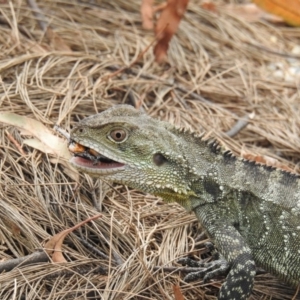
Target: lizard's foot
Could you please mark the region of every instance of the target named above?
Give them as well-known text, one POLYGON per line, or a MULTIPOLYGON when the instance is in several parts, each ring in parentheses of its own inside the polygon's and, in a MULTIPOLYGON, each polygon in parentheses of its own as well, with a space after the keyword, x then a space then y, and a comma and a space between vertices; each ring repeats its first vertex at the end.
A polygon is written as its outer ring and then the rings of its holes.
POLYGON ((228 263, 225 259, 219 252, 215 251, 214 247, 210 242, 205 245, 210 252, 213 252, 213 256, 215 260, 211 262, 206 262, 196 261, 190 258, 182 258, 178 260, 178 263, 189 266, 196 271, 192 271, 187 275, 185 276, 184 281, 189 282, 202 278, 204 283, 217 276, 222 275, 227 275, 230 269, 230 267, 228 263), (199 270, 199 268, 203 268, 203 270, 199 270))
POLYGON ((230 270, 230 266, 229 265, 225 259, 221 259, 213 261, 208 263, 198 262, 190 258, 183 258, 177 261, 182 265, 186 265, 192 268, 195 268, 195 272, 191 271, 188 275, 185 276, 184 281, 189 282, 202 278, 204 283, 217 276, 222 275, 227 275, 228 271, 230 270), (204 269, 199 271, 199 267, 201 267, 204 269))

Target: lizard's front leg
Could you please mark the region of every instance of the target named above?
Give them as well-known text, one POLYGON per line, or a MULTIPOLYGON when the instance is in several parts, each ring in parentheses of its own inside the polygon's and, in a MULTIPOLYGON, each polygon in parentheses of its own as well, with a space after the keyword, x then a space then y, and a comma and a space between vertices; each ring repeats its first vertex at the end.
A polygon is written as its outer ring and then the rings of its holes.
MULTIPOLYGON (((221 259, 214 264, 206 265, 200 262, 197 266, 204 267, 204 270, 199 271, 196 273, 192 273, 187 276, 187 279, 201 277, 205 279, 211 279, 213 275, 228 273, 225 281, 221 287, 218 299, 221 300, 246 300, 250 295, 253 287, 254 277, 256 273, 255 263, 252 256, 250 248, 248 247, 243 238, 233 225, 221 224, 214 224, 208 228, 210 235, 214 241, 217 248, 225 259, 221 259)), ((192 263, 195 268, 195 262, 187 259, 184 263, 191 266, 192 263)))
POLYGON ((214 231, 214 239, 217 247, 220 252, 225 258, 229 264, 230 270, 223 285, 220 290, 219 299, 222 300, 238 300, 247 299, 250 295, 253 287, 254 277, 256 273, 255 263, 250 249, 240 234, 235 228, 234 226, 226 225, 217 229, 214 231))
MULTIPOLYGON (((225 281, 221 287, 218 299, 221 300, 246 300, 250 295, 253 287, 254 277, 256 273, 255 263, 250 249, 244 239, 238 231, 233 225, 224 223, 218 220, 218 216, 214 213, 205 212, 203 207, 199 207, 195 209, 195 213, 198 218, 207 231, 221 255, 224 257, 228 264, 225 268, 223 263, 218 267, 224 271, 229 271, 225 281)), ((212 273, 218 274, 218 270, 215 269, 212 273)))

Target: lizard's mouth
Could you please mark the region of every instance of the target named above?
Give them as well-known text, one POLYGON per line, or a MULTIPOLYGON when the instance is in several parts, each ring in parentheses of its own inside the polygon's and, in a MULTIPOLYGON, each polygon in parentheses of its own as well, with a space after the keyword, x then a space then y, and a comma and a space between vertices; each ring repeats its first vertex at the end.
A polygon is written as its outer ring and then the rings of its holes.
POLYGON ((76 166, 85 168, 94 169, 113 169, 120 168, 124 166, 124 164, 113 160, 101 154, 93 149, 80 144, 73 141, 71 141, 69 145, 69 149, 73 154, 74 155, 71 159, 71 163, 75 164, 76 166))

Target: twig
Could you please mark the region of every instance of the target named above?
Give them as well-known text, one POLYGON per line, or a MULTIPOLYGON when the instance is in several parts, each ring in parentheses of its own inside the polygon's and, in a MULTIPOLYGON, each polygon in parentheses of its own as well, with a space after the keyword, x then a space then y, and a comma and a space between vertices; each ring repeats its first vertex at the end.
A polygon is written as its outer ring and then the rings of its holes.
MULTIPOLYGON (((94 246, 92 245, 87 241, 79 237, 77 237, 78 240, 93 253, 106 260, 109 260, 109 256, 108 256, 102 252, 94 246)), ((113 263, 116 264, 116 261, 112 260, 113 263)))
POLYGON ((296 300, 299 292, 300 284, 298 284, 296 291, 292 299, 290 300, 296 300))
POLYGON ((26 154, 25 152, 22 148, 22 147, 15 139, 6 129, 5 132, 9 140, 16 146, 20 153, 24 156, 26 156, 26 154))
POLYGON ((65 185, 70 186, 68 185, 73 184, 75 185, 79 183, 75 182, 71 182, 61 183, 57 182, 39 183, 30 183, 18 184, 12 183, 0 182, 0 185, 11 186, 16 186, 20 187, 23 186, 29 187, 27 186, 63 186, 65 185))
POLYGON ((207 104, 211 104, 211 102, 203 97, 199 95, 194 92, 192 92, 185 88, 179 85, 175 84, 175 86, 178 90, 182 92, 190 95, 194 98, 202 102, 207 104))
POLYGON ((114 259, 115 260, 117 265, 122 265, 124 262, 122 258, 116 253, 117 252, 112 249, 112 255, 114 259))
POLYGON ((36 0, 27 0, 28 4, 32 9, 34 14, 36 17, 38 21, 39 25, 44 32, 46 32, 48 26, 48 22, 47 22, 45 17, 43 13, 40 9, 35 1, 36 0))
POLYGON ((224 133, 226 135, 229 137, 233 137, 238 134, 241 130, 247 126, 249 122, 249 119, 252 119, 254 116, 253 112, 252 114, 248 115, 245 116, 239 119, 234 125, 231 129, 224 133))
POLYGON ((165 267, 155 266, 154 269, 154 271, 158 271, 171 272, 179 272, 188 273, 195 272, 203 270, 203 267, 165 267))
POLYGON ((28 265, 35 264, 43 262, 47 262, 50 260, 49 257, 46 252, 45 252, 41 250, 33 253, 24 257, 13 259, 0 263, 0 273, 5 272, 11 271, 14 268, 28 265))
POLYGON ((261 45, 255 44, 249 42, 244 40, 243 42, 248 45, 252 47, 254 47, 258 49, 269 53, 272 54, 283 57, 298 59, 300 59, 300 55, 295 55, 295 54, 279 52, 268 48, 261 45))
POLYGON ((70 277, 74 275, 74 273, 80 274, 82 275, 86 275, 89 273, 105 275, 107 275, 107 268, 105 268, 101 266, 95 268, 94 266, 88 266, 82 265, 84 266, 75 266, 77 267, 71 270, 63 270, 54 272, 48 275, 43 278, 45 280, 54 279, 58 277, 66 276, 70 277))
MULTIPOLYGON (((131 105, 135 107, 136 109, 137 107, 137 102, 135 98, 131 89, 126 87, 126 91, 127 90, 125 95, 126 99, 126 102, 131 105), (127 98, 126 96, 127 94, 127 98)), ((127 76, 123 74, 121 76, 122 80, 128 79, 127 78, 127 76)))
POLYGON ((56 125, 55 125, 53 129, 57 132, 59 133, 63 136, 69 141, 70 141, 70 134, 62 128, 60 126, 56 125))

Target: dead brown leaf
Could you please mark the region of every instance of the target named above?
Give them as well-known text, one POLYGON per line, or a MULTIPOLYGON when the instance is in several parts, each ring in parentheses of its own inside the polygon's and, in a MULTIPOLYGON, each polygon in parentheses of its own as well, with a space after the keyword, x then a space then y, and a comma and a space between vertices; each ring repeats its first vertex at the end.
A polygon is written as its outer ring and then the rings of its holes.
POLYGON ((215 4, 216 3, 210 2, 205 2, 200 5, 201 7, 202 8, 209 11, 216 12, 217 12, 217 8, 215 4))
POLYGON ((47 253, 51 258, 53 262, 57 263, 61 263, 66 262, 66 261, 62 253, 62 246, 64 239, 68 234, 72 232, 86 223, 96 219, 102 216, 102 213, 97 215, 89 218, 79 223, 71 228, 64 230, 61 232, 53 236, 45 245, 45 249, 47 253))
MULTIPOLYGON (((43 151, 47 153, 52 153, 56 155, 61 156, 68 159, 70 158, 70 154, 67 148, 64 140, 52 134, 52 132, 44 125, 40 122, 36 120, 22 116, 12 113, 0 113, 0 122, 20 128, 24 133, 24 129, 29 134, 37 138, 43 143, 45 147, 43 151)), ((23 142, 26 143, 26 140, 23 142)))
POLYGON ((148 29, 149 30, 154 28, 153 19, 153 0, 142 0, 141 11, 142 21, 142 25, 144 29, 148 29))
POLYGON ((26 135, 30 135, 34 137, 34 138, 24 140, 23 143, 41 151, 44 153, 51 154, 55 156, 59 159, 58 162, 62 164, 72 171, 68 174, 76 181, 78 181, 79 176, 77 171, 73 168, 72 168, 68 162, 71 156, 67 147, 66 141, 56 136, 44 125, 40 122, 36 120, 22 116, 12 113, 0 113, 0 122, 20 128, 21 132, 25 132, 26 135))
POLYGON ((155 32, 158 38, 158 41, 154 49, 154 52, 157 62, 162 62, 166 59, 168 47, 169 47, 169 43, 172 37, 176 32, 178 28, 180 21, 184 14, 189 0, 168 0, 167 4, 165 8, 162 12, 158 20, 156 25, 155 32))
POLYGON ((184 300, 184 297, 182 293, 179 285, 174 285, 173 287, 174 295, 174 299, 177 300, 184 300))
POLYGON ((281 1, 283 0, 254 0, 252 1, 263 9, 271 13, 281 17, 289 24, 295 26, 300 26, 300 1, 298 0, 287 0, 281 1))
POLYGON ((255 155, 247 153, 242 153, 242 157, 248 160, 254 161, 260 164, 262 164, 270 166, 281 169, 286 171, 293 172, 293 170, 287 166, 281 163, 277 160, 269 156, 263 155, 255 155))
POLYGON ((266 12, 253 3, 237 4, 227 4, 217 5, 211 2, 205 2, 200 6, 204 9, 212 12, 217 13, 225 12, 234 16, 237 16, 245 21, 250 22, 256 22, 262 20, 262 19, 275 23, 283 22, 283 19, 281 17, 275 16, 266 12))

